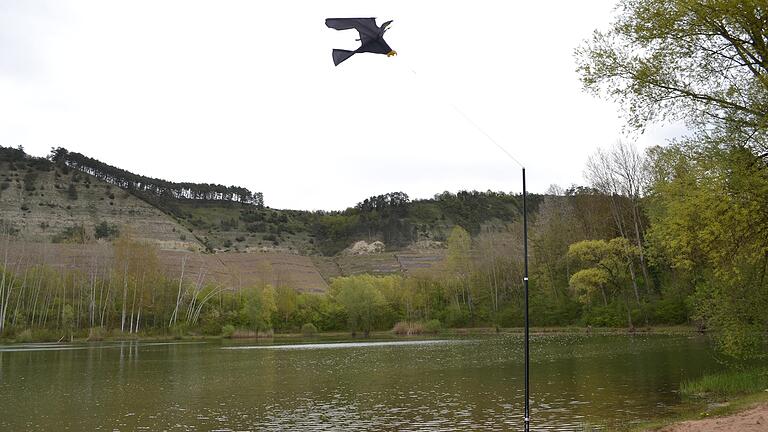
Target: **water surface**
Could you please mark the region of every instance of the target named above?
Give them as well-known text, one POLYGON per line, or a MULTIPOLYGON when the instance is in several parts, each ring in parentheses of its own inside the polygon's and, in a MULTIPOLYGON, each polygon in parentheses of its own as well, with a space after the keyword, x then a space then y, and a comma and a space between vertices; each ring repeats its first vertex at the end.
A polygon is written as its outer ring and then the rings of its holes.
MULTIPOLYGON (((371 340, 269 344, 253 342, 165 343, 39 344, 0 346, 0 430, 139 430, 164 431, 329 430, 522 430, 522 338, 511 334, 432 341, 402 340, 389 341, 371 340)), ((681 381, 718 369, 707 342, 700 338, 677 336, 623 336, 551 335, 532 338, 532 425, 534 430, 582 431, 585 425, 606 430, 667 414, 679 400, 676 391, 681 381)))

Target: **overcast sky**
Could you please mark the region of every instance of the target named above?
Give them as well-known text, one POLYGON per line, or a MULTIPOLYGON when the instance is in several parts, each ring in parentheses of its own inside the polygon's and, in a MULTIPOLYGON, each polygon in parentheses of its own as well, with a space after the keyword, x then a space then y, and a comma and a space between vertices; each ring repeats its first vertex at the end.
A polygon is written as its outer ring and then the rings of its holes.
POLYGON ((678 126, 652 127, 643 136, 625 137, 617 106, 582 92, 572 52, 595 29, 608 27, 616 0, 579 2, 425 1, 136 1, 0 0, 0 146, 23 146, 32 155, 45 156, 53 146, 63 146, 137 173, 172 180, 240 185, 263 193, 270 208, 342 209, 372 195, 401 190, 413 198, 426 198, 445 190, 475 189, 520 192, 520 168, 492 143, 476 125, 527 166, 529 190, 544 193, 550 184, 583 184, 583 166, 589 154, 620 139, 635 140, 640 148, 661 143, 683 131, 678 126), (331 48, 356 48, 356 32, 327 29, 325 17, 368 17, 394 21, 385 38, 399 56, 361 54, 334 68, 331 58, 331 48))

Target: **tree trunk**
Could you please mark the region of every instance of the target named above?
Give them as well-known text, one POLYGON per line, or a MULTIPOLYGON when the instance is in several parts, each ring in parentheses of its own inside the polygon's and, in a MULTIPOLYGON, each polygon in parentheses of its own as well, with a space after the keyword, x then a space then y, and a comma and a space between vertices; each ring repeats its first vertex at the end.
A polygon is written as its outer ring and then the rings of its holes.
POLYGON ((123 295, 122 307, 121 322, 121 332, 124 332, 125 328, 126 313, 127 293, 128 286, 127 277, 127 264, 125 264, 124 271, 124 276, 123 280, 124 284, 123 295))
POLYGON ((633 203, 633 213, 635 232, 636 241, 639 252, 640 263, 643 275, 644 282, 647 294, 650 296, 652 292, 652 283, 650 277, 649 277, 644 255, 644 249, 642 243, 640 232, 639 212, 637 203, 633 203))

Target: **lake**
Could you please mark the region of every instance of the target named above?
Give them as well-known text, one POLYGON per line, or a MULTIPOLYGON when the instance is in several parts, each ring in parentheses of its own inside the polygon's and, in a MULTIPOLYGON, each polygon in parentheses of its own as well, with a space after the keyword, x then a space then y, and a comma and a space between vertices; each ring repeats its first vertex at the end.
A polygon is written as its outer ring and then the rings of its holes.
MULTIPOLYGON (((0 430, 203 431, 292 430, 522 430, 523 384, 522 336, 516 335, 489 335, 433 340, 295 340, 270 343, 253 341, 173 342, 111 342, 91 344, 29 344, 0 346, 0 430)), ((680 382, 720 368, 706 339, 700 337, 656 335, 583 335, 564 334, 534 336, 531 343, 532 430, 583 431, 586 426, 605 430, 667 414, 680 399, 676 392, 680 382)))

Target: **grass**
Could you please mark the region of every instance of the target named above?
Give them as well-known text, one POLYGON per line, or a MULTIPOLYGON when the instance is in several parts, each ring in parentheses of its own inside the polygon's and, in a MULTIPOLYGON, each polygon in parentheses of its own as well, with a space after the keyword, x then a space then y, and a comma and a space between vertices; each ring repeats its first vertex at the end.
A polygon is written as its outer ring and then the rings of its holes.
POLYGON ((676 413, 670 417, 640 424, 627 430, 632 431, 647 431, 656 430, 675 423, 711 417, 718 417, 731 415, 748 409, 754 406, 768 401, 768 367, 728 371, 704 376, 699 379, 683 382, 680 387, 680 392, 683 397, 683 401, 676 409, 676 413))
POLYGON ((730 371, 708 375, 695 380, 684 382, 681 386, 680 390, 682 395, 689 398, 705 398, 726 399, 733 396, 745 395, 768 391, 768 368, 756 368, 754 369, 730 371))

